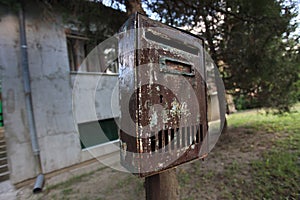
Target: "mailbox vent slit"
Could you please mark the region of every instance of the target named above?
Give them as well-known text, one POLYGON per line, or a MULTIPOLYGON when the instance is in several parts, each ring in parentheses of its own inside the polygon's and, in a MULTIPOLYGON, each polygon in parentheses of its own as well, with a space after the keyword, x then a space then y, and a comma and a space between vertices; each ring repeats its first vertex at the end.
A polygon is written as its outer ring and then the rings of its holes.
POLYGON ((164 130, 165 146, 167 146, 169 142, 168 137, 168 130, 164 130))
POLYGON ((196 143, 200 143, 200 129, 198 125, 196 127, 196 143))
POLYGON ((189 146, 191 144, 191 140, 190 127, 187 127, 187 146, 189 146))
POLYGON ((203 135, 203 126, 204 125, 200 124, 200 142, 203 142, 203 138, 204 140, 203 135))
POLYGON ((176 140, 177 144, 177 149, 180 149, 180 133, 179 128, 176 128, 176 136, 177 142, 176 140))
POLYGON ((175 136, 174 129, 171 129, 171 143, 172 141, 171 146, 171 150, 174 150, 175 148, 175 136))
POLYGON ((185 133, 185 127, 182 127, 182 136, 181 147, 182 147, 186 146, 186 142, 185 133))
POLYGON ((154 133, 152 133, 152 136, 150 138, 151 148, 151 152, 155 152, 156 148, 156 139, 154 133))
POLYGON ((163 141, 162 134, 163 136, 162 131, 159 131, 158 134, 159 147, 159 151, 161 151, 163 145, 163 141))
POLYGON ((191 132, 192 144, 195 144, 196 143, 195 136, 195 131, 194 133, 195 129, 194 131, 195 127, 193 125, 191 128, 191 132))

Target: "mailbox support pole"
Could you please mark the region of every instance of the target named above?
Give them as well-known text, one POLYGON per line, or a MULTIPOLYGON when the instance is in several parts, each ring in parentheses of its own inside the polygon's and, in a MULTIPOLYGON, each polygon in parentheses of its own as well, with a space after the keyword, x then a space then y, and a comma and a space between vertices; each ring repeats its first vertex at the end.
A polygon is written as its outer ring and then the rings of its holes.
POLYGON ((155 175, 150 176, 145 178, 145 180, 146 200, 179 200, 179 186, 176 175, 176 169, 174 168, 155 175))

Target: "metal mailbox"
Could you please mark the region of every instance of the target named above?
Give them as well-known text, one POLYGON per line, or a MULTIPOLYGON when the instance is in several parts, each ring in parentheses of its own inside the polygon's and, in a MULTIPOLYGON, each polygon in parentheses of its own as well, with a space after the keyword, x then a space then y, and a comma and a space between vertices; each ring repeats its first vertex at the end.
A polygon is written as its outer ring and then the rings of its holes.
POLYGON ((201 38, 150 19, 140 14, 136 13, 127 21, 121 29, 119 39, 118 59, 119 65, 119 84, 121 116, 119 121, 120 125, 121 164, 131 172, 142 177, 152 175, 173 167, 196 159, 203 158, 207 155, 209 150, 208 145, 207 92, 205 77, 206 73, 203 48, 204 42, 201 38))

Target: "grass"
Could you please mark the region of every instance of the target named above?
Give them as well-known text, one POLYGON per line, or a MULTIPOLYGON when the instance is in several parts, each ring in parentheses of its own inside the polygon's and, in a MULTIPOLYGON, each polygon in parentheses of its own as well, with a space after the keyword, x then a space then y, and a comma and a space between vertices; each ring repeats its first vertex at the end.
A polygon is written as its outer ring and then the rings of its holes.
POLYGON ((107 195, 114 193, 117 189, 119 190, 123 190, 123 192, 127 192, 128 193, 132 192, 135 194, 141 194, 144 189, 144 184, 143 179, 141 179, 132 175, 128 174, 127 176, 121 179, 116 180, 115 185, 111 185, 111 187, 108 187, 106 191, 104 191, 104 194, 109 194, 107 195), (129 187, 127 186, 133 186, 133 188, 129 187))
MULTIPOLYGON (((73 187, 77 184, 84 181, 95 174, 95 173, 104 169, 108 167, 104 166, 90 172, 75 176, 71 178, 66 181, 58 183, 59 184, 51 185, 47 186, 44 192, 40 194, 38 199, 42 199, 41 200, 45 198, 44 195, 46 194, 50 194, 49 200, 50 199, 58 199, 65 200, 72 199, 71 195, 72 196, 77 191, 74 191, 73 187), (56 190, 58 192, 53 192, 56 190)), ((85 199, 87 198, 82 198, 85 199)))
MULTIPOLYGON (((249 131, 263 131, 272 134, 276 134, 276 139, 271 148, 264 152, 263 153, 260 159, 251 162, 248 170, 251 175, 251 180, 247 182, 244 182, 237 177, 236 182, 242 185, 242 189, 248 193, 242 193, 237 196, 240 197, 247 195, 247 198, 254 199, 300 199, 300 111, 300 105, 298 104, 292 113, 281 115, 268 115, 262 112, 253 111, 234 114, 228 118, 228 124, 232 127, 242 127, 249 131), (248 192, 250 188, 252 192, 248 192)), ((240 169, 236 168, 236 163, 233 163, 231 169, 228 169, 230 174, 238 174, 240 169)))
POLYGON ((287 113, 281 115, 277 115, 267 114, 262 110, 250 111, 234 114, 229 116, 228 119, 228 125, 231 127, 243 127, 247 129, 258 130, 263 130, 267 132, 279 132, 294 133, 300 130, 300 104, 297 104, 291 113, 287 114, 287 113))
POLYGON ((265 153, 262 160, 252 162, 252 170, 254 175, 253 178, 255 186, 256 186, 254 195, 262 199, 273 199, 275 196, 279 199, 298 199, 300 194, 299 182, 300 180, 300 174, 299 170, 300 166, 297 162, 300 154, 292 154, 288 152, 284 152, 273 149, 269 152, 265 153))
POLYGON ((198 162, 192 163, 190 168, 185 169, 181 169, 178 175, 178 179, 181 189, 181 199, 256 199, 300 200, 300 104, 298 104, 292 113, 280 115, 276 115, 268 114, 262 110, 239 112, 228 117, 228 129, 230 133, 226 133, 221 136, 220 142, 213 151, 210 157, 212 157, 210 162, 216 162, 211 166, 205 167, 202 163, 198 162), (256 155, 251 158, 246 159, 241 155, 256 155))
MULTIPOLYGON (((77 183, 78 182, 84 181, 82 180, 90 176, 91 176, 98 171, 100 171, 108 167, 105 166, 105 167, 101 167, 93 171, 79 175, 75 176, 71 178, 66 181, 53 185, 51 185, 46 188, 46 192, 48 192, 55 189, 60 188, 67 188, 77 183)), ((69 194, 69 192, 64 192, 63 190, 63 193, 69 194)))

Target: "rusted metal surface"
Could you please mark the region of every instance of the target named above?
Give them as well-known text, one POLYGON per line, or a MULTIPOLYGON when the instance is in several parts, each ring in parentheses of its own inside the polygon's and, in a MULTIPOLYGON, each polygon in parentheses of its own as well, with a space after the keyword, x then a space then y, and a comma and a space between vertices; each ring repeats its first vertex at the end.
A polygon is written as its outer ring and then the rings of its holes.
POLYGON ((208 150, 206 138, 208 133, 207 116, 207 105, 204 56, 203 49, 203 40, 178 30, 154 21, 137 13, 129 19, 122 29, 123 33, 120 38, 119 45, 120 83, 120 104, 121 108, 120 127, 121 153, 121 163, 132 172, 142 177, 151 175, 167 169, 207 155, 208 150))

